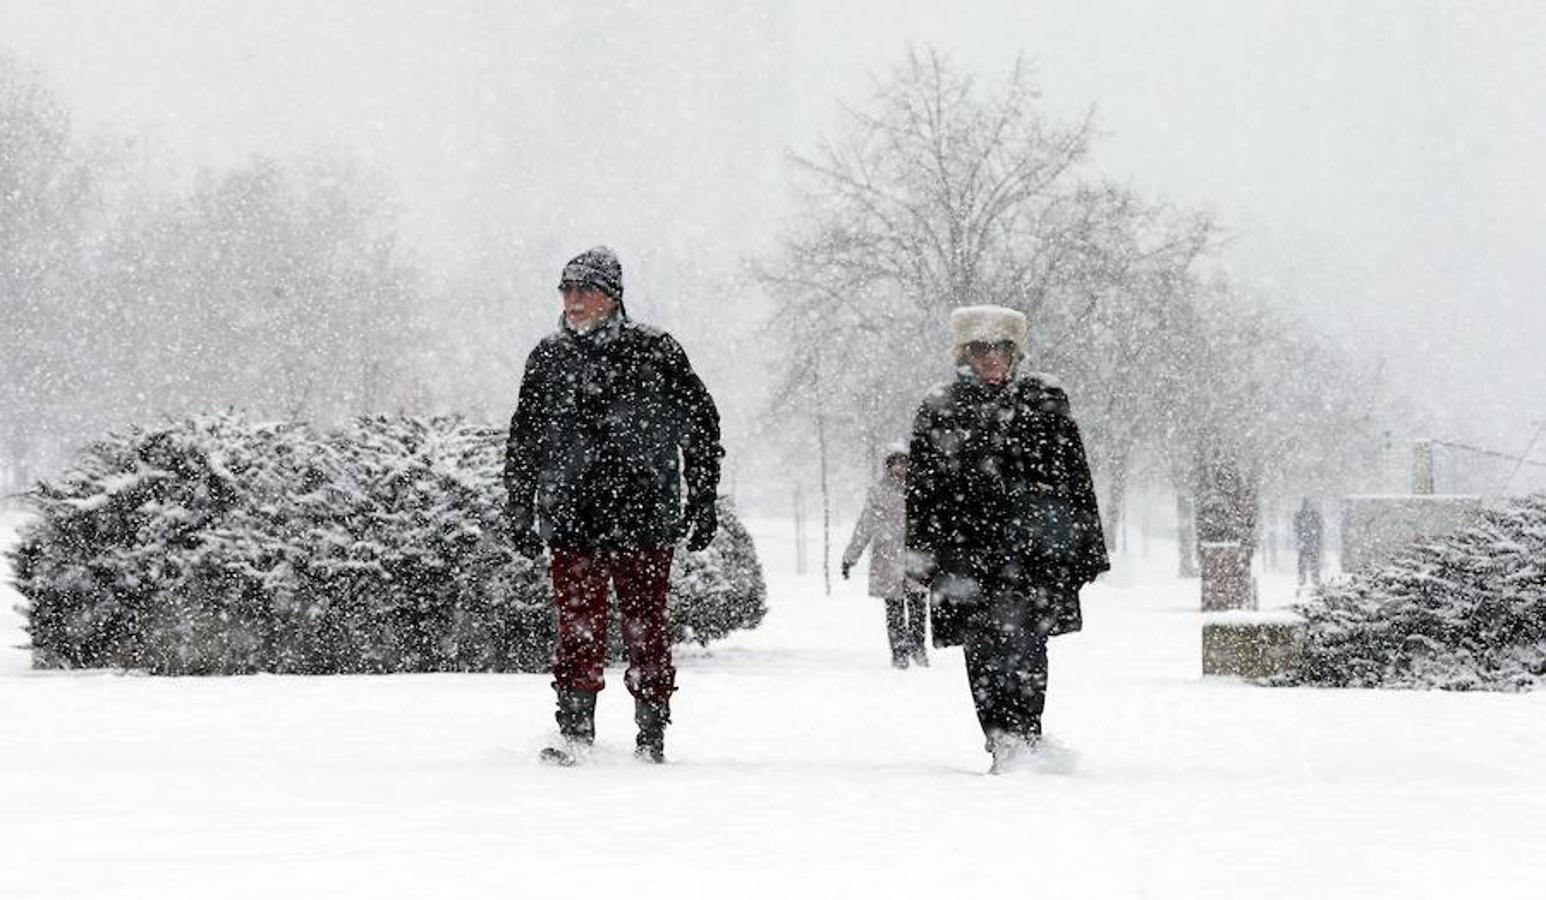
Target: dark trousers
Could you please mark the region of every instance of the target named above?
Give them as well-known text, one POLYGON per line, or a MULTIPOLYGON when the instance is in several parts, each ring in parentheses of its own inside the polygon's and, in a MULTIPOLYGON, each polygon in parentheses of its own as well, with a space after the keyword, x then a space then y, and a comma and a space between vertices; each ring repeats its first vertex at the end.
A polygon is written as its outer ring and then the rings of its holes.
POLYGON ((884 598, 887 633, 894 665, 906 665, 910 660, 926 661, 925 631, 928 614, 928 602, 926 593, 915 588, 904 588, 900 593, 884 598))
POLYGON ((1317 587, 1321 584, 1321 567, 1320 552, 1316 551, 1307 551, 1301 550, 1298 554, 1298 584, 1303 585, 1309 577, 1317 587))
POLYGON ((990 748, 1001 738, 1028 740, 1040 734, 1048 677, 1046 592, 1033 588, 989 591, 980 607, 969 615, 964 635, 964 653, 969 684, 977 715, 990 748))
POLYGON ((650 703, 667 703, 674 686, 670 631, 666 610, 672 547, 637 550, 581 550, 552 548, 551 570, 559 630, 552 665, 555 688, 561 691, 598 692, 603 689, 607 638, 609 586, 615 586, 628 665, 624 681, 632 696, 650 703))

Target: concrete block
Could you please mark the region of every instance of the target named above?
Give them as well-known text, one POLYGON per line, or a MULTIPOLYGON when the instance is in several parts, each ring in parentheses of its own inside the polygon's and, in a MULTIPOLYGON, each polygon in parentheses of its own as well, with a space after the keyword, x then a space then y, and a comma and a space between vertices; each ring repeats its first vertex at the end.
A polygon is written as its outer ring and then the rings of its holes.
POLYGON ((1204 675, 1222 675, 1255 678, 1266 677, 1285 671, 1295 660, 1301 638, 1302 619, 1290 613, 1236 613, 1205 617, 1202 635, 1202 670, 1204 675))

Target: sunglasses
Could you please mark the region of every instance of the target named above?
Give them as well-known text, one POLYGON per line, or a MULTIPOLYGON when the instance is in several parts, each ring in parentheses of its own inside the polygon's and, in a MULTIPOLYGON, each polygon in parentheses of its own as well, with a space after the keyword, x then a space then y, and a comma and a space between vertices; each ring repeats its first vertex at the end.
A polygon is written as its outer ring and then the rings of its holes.
POLYGON ((976 341, 968 342, 965 346, 966 353, 972 358, 982 358, 987 356, 991 353, 996 352, 1012 357, 1016 351, 1016 346, 1014 342, 1009 340, 1001 340, 996 342, 976 341))

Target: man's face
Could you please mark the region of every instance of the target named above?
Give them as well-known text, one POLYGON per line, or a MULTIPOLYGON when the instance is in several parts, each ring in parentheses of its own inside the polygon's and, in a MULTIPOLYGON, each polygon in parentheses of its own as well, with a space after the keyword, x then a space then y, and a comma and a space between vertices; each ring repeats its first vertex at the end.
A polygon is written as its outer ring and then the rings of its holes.
POLYGON ((565 321, 571 329, 582 332, 586 331, 608 318, 617 308, 617 301, 598 288, 568 282, 560 288, 563 300, 565 321))
POLYGON ((984 342, 974 341, 966 345, 966 358, 973 372, 983 381, 990 384, 1001 384, 1007 381, 1016 360, 1016 347, 1012 341, 984 342))

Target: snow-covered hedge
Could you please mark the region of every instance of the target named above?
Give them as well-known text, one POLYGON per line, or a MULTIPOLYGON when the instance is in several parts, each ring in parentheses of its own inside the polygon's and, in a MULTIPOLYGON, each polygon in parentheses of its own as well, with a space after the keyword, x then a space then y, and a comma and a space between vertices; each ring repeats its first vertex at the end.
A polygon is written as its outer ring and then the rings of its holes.
POLYGON ((1484 514, 1477 524, 1416 544, 1384 566, 1330 586, 1299 609, 1307 621, 1302 652, 1293 670, 1273 680, 1277 683, 1359 687, 1435 688, 1459 690, 1527 690, 1546 685, 1546 493, 1518 500, 1484 514))
MULTIPOLYGON (((503 525, 502 432, 455 419, 374 418, 326 434, 298 424, 259 424, 225 415, 130 431, 87 447, 67 474, 30 491, 37 515, 23 531, 12 561, 38 667, 117 667, 169 674, 540 670, 546 667, 554 635, 549 581, 542 569, 512 552, 503 525)), ((671 608, 678 639, 705 643, 759 623, 765 611, 765 587, 752 541, 722 501, 720 533, 705 554, 678 553, 672 576, 671 608)))

